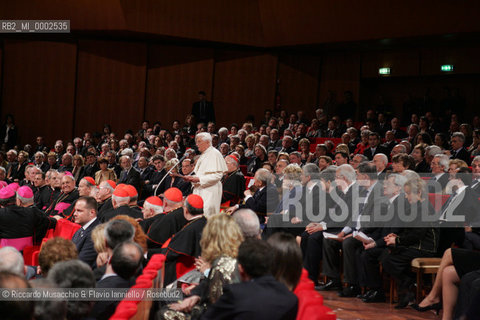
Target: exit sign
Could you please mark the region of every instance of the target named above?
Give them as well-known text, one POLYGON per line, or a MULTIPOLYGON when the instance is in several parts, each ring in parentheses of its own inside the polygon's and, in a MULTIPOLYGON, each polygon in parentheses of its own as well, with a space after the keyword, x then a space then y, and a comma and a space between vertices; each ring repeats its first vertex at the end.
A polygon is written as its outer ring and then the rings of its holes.
POLYGON ((389 75, 390 73, 390 68, 386 67, 382 68, 379 68, 378 73, 381 75, 389 75))
POLYGON ((441 71, 446 72, 450 72, 454 70, 454 66, 452 65, 442 65, 441 67, 441 71))

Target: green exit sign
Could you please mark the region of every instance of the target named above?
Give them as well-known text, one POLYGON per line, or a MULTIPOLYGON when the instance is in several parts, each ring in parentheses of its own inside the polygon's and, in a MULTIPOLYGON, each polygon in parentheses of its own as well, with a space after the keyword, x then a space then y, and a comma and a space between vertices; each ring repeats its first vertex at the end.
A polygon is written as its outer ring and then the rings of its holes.
POLYGON ((441 71, 446 72, 450 72, 454 70, 454 66, 452 65, 442 65, 441 67, 441 71))
POLYGON ((386 67, 382 68, 378 68, 380 69, 378 71, 380 75, 389 75, 390 73, 390 68, 386 67))

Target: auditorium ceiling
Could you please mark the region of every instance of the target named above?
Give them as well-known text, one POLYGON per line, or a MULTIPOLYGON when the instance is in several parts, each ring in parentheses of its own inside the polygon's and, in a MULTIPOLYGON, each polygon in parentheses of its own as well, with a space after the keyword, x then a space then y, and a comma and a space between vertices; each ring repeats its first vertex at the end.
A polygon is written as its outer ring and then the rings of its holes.
POLYGON ((208 42, 221 44, 249 46, 264 48, 383 40, 416 37, 446 36, 476 33, 480 33, 480 24, 478 20, 480 1, 413 0, 393 1, 372 0, 368 1, 343 0, 202 0, 51 0, 37 1, 18 0, 0 2, 0 19, 71 19, 72 33, 90 33, 125 36, 136 38, 151 38, 208 42))

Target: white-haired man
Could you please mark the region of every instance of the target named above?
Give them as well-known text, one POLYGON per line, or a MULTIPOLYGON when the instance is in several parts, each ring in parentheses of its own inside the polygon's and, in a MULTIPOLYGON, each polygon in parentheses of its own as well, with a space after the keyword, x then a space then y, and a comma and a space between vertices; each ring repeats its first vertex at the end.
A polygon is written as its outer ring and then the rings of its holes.
MULTIPOLYGON (((356 182, 356 173, 352 166, 347 164, 343 164, 336 169, 335 180, 338 190, 338 197, 347 205, 342 205, 334 199, 337 203, 336 208, 338 212, 337 215, 345 215, 344 222, 347 222, 352 216, 352 212, 354 208, 354 202, 359 195, 359 186, 356 182)), ((332 261, 328 266, 324 261, 323 269, 323 273, 327 276, 328 280, 326 284, 320 287, 320 290, 338 290, 342 289, 340 279, 334 270, 335 268, 332 261)), ((333 240, 324 238, 323 243, 323 256, 325 257, 329 254, 325 251, 340 250, 342 241, 345 239, 347 233, 344 227, 336 236, 333 240), (332 248, 326 250, 325 247, 332 248)))
POLYGON ((118 183, 128 184, 132 185, 136 188, 137 192, 140 192, 141 185, 141 181, 140 174, 137 170, 133 168, 132 164, 132 160, 130 156, 125 156, 125 155, 120 158, 120 164, 122 168, 122 169, 118 183))
POLYGON ((383 181, 385 178, 388 162, 388 158, 385 154, 381 153, 377 153, 373 158, 373 164, 375 165, 377 172, 378 176, 378 180, 383 181))
POLYGON ((34 160, 35 166, 44 172, 46 172, 49 168, 50 167, 45 161, 45 155, 43 152, 37 151, 34 156, 34 160))
POLYGON ((212 139, 210 133, 198 133, 195 139, 198 150, 202 153, 197 161, 194 169, 195 175, 191 176, 185 176, 184 180, 191 182, 194 186, 193 193, 200 195, 204 203, 204 213, 206 217, 219 213, 222 194, 222 185, 221 180, 224 173, 228 171, 224 159, 219 151, 212 146, 212 139))
POLYGON ((449 176, 447 173, 449 166, 449 157, 444 154, 438 154, 434 156, 434 157, 431 163, 432 174, 432 178, 428 182, 428 191, 431 193, 441 193, 445 188, 449 180, 449 176))
POLYGON ((142 210, 143 215, 143 219, 148 219, 156 215, 161 214, 164 212, 163 204, 162 200, 158 197, 154 196, 151 196, 145 200, 142 210))
POLYGON ((115 182, 111 180, 107 180, 100 183, 98 192, 96 193, 95 197, 98 204, 98 217, 99 217, 101 221, 102 219, 103 214, 112 209, 113 209, 112 198, 113 193, 116 187, 116 183, 115 182))

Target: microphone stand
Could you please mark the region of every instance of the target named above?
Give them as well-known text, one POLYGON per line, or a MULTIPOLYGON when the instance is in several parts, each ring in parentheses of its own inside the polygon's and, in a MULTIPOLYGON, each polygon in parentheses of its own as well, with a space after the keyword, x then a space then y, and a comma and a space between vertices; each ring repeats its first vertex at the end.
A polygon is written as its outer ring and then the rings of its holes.
POLYGON ((157 185, 154 191, 153 195, 156 196, 156 195, 158 188, 161 184, 174 168, 175 168, 186 158, 187 154, 186 154, 171 168, 170 169, 164 176, 157 185))

